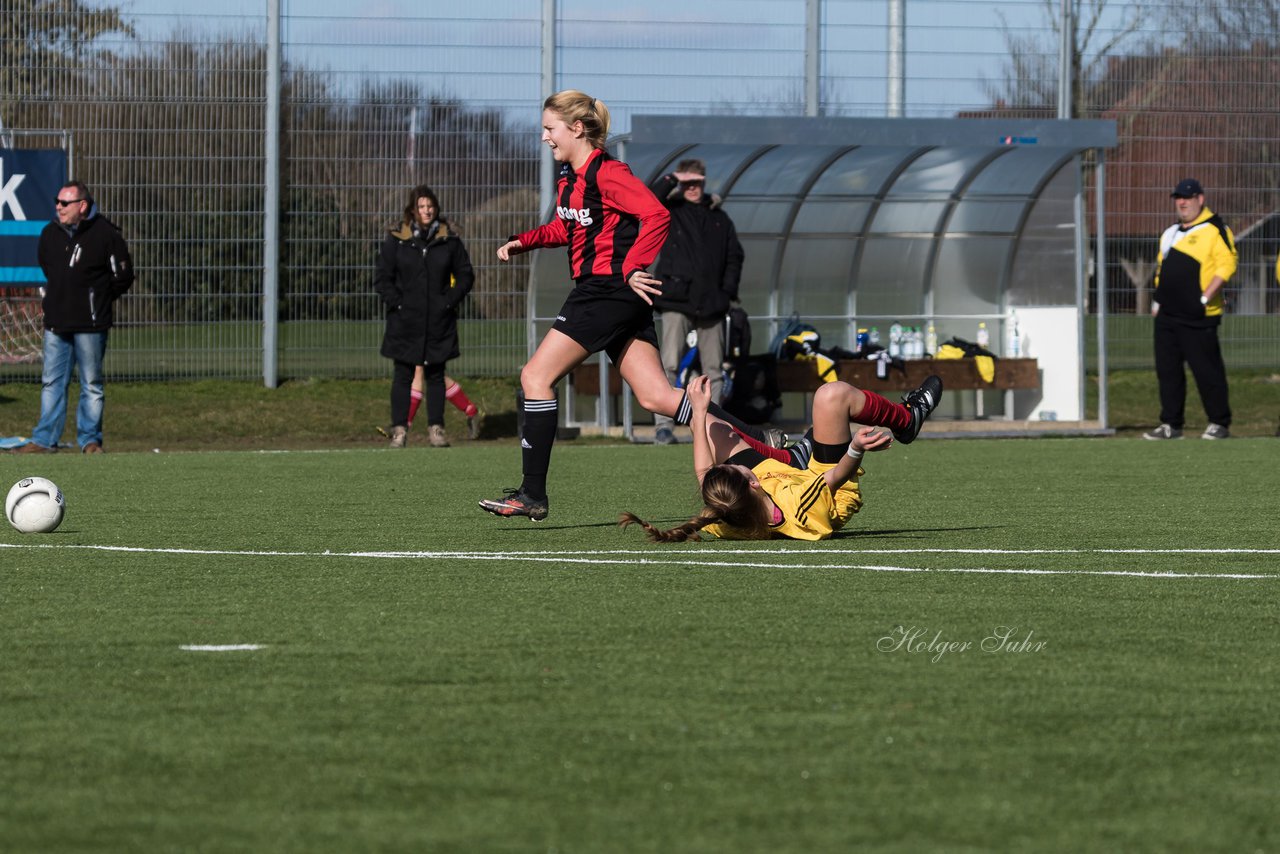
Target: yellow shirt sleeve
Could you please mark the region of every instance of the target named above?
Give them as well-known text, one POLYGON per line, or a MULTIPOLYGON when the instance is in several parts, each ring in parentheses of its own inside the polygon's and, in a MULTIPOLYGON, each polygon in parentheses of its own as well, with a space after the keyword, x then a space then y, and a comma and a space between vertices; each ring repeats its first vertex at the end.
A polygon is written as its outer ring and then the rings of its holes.
POLYGON ((1226 232, 1226 239, 1219 240, 1212 251, 1209 266, 1212 272, 1210 280, 1214 274, 1220 277, 1227 282, 1237 270, 1238 260, 1238 254, 1235 248, 1235 239, 1229 228, 1223 227, 1226 232))

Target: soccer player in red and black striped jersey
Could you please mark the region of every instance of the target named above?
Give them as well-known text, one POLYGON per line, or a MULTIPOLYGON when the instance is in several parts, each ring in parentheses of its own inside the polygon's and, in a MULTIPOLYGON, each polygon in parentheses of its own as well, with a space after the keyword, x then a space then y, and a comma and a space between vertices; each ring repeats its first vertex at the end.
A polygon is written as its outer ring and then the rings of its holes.
MULTIPOLYGON (((564 90, 544 101, 542 139, 560 166, 554 219, 545 225, 516 236, 497 250, 500 261, 537 248, 567 246, 574 285, 554 324, 520 374, 524 398, 523 483, 501 499, 480 501, 481 508, 498 515, 545 519, 548 513, 546 479, 558 418, 554 384, 594 352, 605 351, 646 409, 678 418, 684 392, 671 387, 660 362, 653 319, 652 296, 660 293, 661 282, 647 272, 666 238, 670 218, 666 208, 624 163, 613 159, 605 149, 610 115, 604 103, 575 90, 564 90)), ((685 424, 691 416, 690 406, 684 401, 685 424)))
MULTIPOLYGON (((574 285, 553 326, 521 372, 525 425, 522 438, 523 480, 519 488, 507 490, 504 498, 480 501, 480 508, 500 516, 525 516, 536 521, 548 517, 547 475, 558 419, 555 383, 594 352, 605 351, 644 408, 688 425, 694 416, 688 394, 671 386, 660 361, 653 316, 653 296, 661 293, 661 281, 647 272, 663 243, 669 226, 669 211, 627 167, 604 151, 610 120, 605 104, 576 90, 563 90, 544 101, 542 139, 561 166, 557 188, 557 213, 550 223, 514 237, 498 249, 499 260, 506 262, 514 255, 537 248, 567 246, 574 285)), ((864 421, 892 427, 899 442, 911 442, 928 412, 911 403, 902 407, 867 391, 864 421)), ((739 421, 716 404, 708 402, 706 412, 756 440, 762 438, 761 432, 739 421)))

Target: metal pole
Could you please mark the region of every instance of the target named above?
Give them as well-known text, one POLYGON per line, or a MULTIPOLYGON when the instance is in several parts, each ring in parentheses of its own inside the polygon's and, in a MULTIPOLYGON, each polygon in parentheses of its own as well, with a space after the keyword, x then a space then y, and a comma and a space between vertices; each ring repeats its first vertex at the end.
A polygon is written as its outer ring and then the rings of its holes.
MULTIPOLYGON (((556 91, 556 0, 542 0, 541 90, 543 99, 556 91)), ((540 157, 539 162, 540 191, 539 198, 540 209, 539 216, 545 215, 550 209, 553 202, 554 183, 553 160, 539 144, 540 157)))
POLYGON ((1100 426, 1104 429, 1108 427, 1108 376, 1106 322, 1108 308, 1107 291, 1105 208, 1105 154, 1099 147, 1097 154, 1096 185, 1095 189, 1097 248, 1096 278, 1097 284, 1097 363, 1099 384, 1098 411, 1100 426))
POLYGON ((415 104, 411 109, 408 124, 408 135, 406 143, 406 163, 409 185, 414 185, 414 172, 416 157, 416 143, 418 108, 415 104))
MULTIPOLYGON (((597 425, 603 435, 607 434, 608 429, 612 424, 614 415, 611 395, 606 392, 610 387, 610 361, 604 352, 599 352, 598 357, 599 383, 602 391, 597 401, 597 425)), ((622 400, 623 434, 629 442, 633 438, 632 421, 632 413, 630 405, 631 389, 624 379, 621 382, 620 400, 622 400)), ((615 142, 616 157, 626 163, 629 135, 615 142)))
POLYGON ((1087 312, 1087 267, 1088 255, 1085 210, 1083 157, 1076 155, 1076 190, 1073 202, 1073 212, 1075 224, 1076 282, 1076 302, 1079 312, 1077 324, 1077 351, 1080 360, 1078 406, 1081 420, 1084 420, 1086 400, 1085 327, 1087 312))
MULTIPOLYGON (((543 99, 556 91, 556 0, 542 0, 541 43, 541 86, 543 99)), ((553 160, 539 141, 537 148, 539 161, 539 218, 547 216, 552 208, 554 196, 554 183, 553 160)), ((531 264, 526 303, 526 343, 527 357, 531 358, 535 350, 537 338, 535 315, 537 282, 531 264)), ((538 125, 541 126, 540 103, 538 125)))
POLYGON ((805 115, 811 117, 820 116, 820 44, 821 0, 806 0, 805 49, 805 115))
POLYGON ((1074 23, 1072 13, 1072 0, 1061 0, 1061 19, 1058 99, 1057 116, 1060 120, 1073 118, 1071 114, 1072 86, 1072 55, 1074 48, 1074 23))
POLYGON ((888 58, 887 81, 887 116, 891 118, 899 118, 905 115, 905 0, 889 0, 888 19, 888 58))
POLYGON ((263 299, 263 377, 266 388, 275 388, 278 384, 277 342, 278 338, 278 296, 280 185, 280 95, 281 91, 280 56, 280 0, 267 0, 267 59, 264 170, 263 299))

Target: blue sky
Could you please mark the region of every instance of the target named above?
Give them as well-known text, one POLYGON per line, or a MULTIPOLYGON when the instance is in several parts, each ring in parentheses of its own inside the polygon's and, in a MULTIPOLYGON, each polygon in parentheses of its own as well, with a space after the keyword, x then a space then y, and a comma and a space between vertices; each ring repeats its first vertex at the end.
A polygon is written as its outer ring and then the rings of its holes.
MULTIPOLYGON (((559 0, 560 87, 582 88, 610 104, 622 132, 632 113, 743 112, 797 112, 803 101, 804 0, 647 0, 635 3, 559 0)), ((287 62, 331 70, 337 81, 354 86, 369 75, 409 76, 433 89, 477 104, 515 110, 528 108, 534 125, 543 91, 538 78, 541 0, 368 0, 361 4, 331 0, 283 0, 285 55, 287 62)), ((1046 46, 1055 42, 1044 28, 1041 1, 991 3, 984 0, 907 0, 907 116, 933 117, 988 104, 982 81, 998 78, 1005 51, 997 9, 1011 25, 1043 32, 1046 46)), ((825 0, 823 64, 830 114, 884 116, 888 0, 825 0)), ((222 0, 196 15, 183 0, 122 0, 119 4, 136 25, 143 40, 162 38, 177 30, 202 33, 264 33, 266 0, 222 0)))

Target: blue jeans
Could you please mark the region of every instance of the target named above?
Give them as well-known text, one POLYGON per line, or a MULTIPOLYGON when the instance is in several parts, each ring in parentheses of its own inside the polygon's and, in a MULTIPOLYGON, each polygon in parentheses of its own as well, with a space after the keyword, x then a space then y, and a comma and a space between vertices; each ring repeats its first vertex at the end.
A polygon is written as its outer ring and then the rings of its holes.
POLYGON ((103 362, 107 345, 108 332, 76 333, 54 333, 45 329, 43 343, 43 368, 40 418, 31 438, 34 442, 45 447, 56 447, 65 428, 68 388, 71 380, 73 367, 78 367, 81 390, 77 414, 77 443, 82 448, 91 441, 101 444, 104 397, 103 362))

